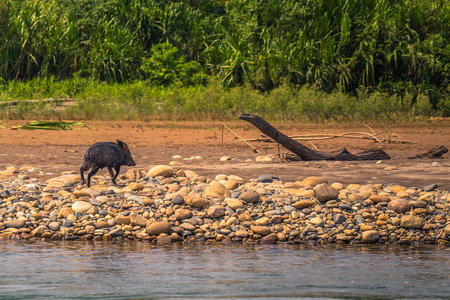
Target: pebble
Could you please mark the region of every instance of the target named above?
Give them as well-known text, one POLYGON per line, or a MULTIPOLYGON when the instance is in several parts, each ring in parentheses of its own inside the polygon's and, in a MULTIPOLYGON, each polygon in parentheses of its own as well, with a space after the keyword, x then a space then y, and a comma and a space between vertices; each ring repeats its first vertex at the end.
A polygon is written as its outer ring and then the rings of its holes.
POLYGON ((396 185, 367 184, 363 185, 353 184, 345 186, 337 182, 328 183, 327 178, 310 176, 294 182, 284 183, 274 174, 264 174, 255 179, 246 180, 233 174, 220 174, 211 178, 201 176, 189 170, 176 169, 166 165, 159 165, 150 171, 131 169, 118 178, 119 186, 112 186, 108 177, 96 181, 95 188, 78 189, 79 175, 73 174, 61 175, 44 182, 28 178, 19 172, 0 180, 0 239, 18 238, 22 239, 63 240, 101 240, 106 241, 127 240, 140 240, 163 244, 187 241, 272 244, 277 243, 300 244, 355 243, 384 243, 409 245, 420 244, 448 244, 450 240, 450 193, 439 189, 435 184, 427 185, 423 189, 396 185))

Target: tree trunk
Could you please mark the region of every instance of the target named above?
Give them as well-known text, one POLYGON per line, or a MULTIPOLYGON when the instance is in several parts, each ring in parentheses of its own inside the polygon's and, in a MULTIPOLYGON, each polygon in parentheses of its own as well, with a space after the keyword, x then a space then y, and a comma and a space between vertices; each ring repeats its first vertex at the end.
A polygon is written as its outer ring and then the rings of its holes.
POLYGON ((315 151, 296 141, 282 133, 276 129, 262 118, 260 116, 253 114, 241 114, 238 118, 249 122, 259 129, 263 133, 271 138, 276 142, 280 144, 290 151, 299 156, 301 160, 307 161, 322 160, 350 161, 367 160, 389 160, 390 158, 382 149, 373 149, 364 151, 356 154, 352 154, 344 148, 339 150, 329 152, 315 151))

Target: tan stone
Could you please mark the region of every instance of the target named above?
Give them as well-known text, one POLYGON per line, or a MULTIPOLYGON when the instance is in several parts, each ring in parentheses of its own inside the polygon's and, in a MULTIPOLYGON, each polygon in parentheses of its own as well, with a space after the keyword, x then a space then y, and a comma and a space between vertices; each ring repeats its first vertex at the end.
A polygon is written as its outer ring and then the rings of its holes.
POLYGON ((301 184, 305 187, 310 187, 312 188, 319 184, 325 183, 329 183, 328 182, 325 178, 322 177, 312 176, 304 179, 301 184))
POLYGON ((130 220, 130 224, 133 226, 138 226, 145 227, 148 220, 146 218, 139 214, 134 212, 133 212, 129 214, 130 220))
POLYGON ((400 227, 407 228, 421 228, 423 225, 423 219, 417 216, 410 215, 406 215, 401 218, 401 220, 400 227))
POLYGON ((376 243, 380 237, 379 232, 375 230, 370 230, 362 232, 361 237, 361 242, 364 243, 376 243))
POLYGON ((246 202, 247 203, 257 203, 259 202, 261 197, 260 196, 257 192, 251 191, 246 191, 240 195, 240 199, 246 202))
POLYGON ((204 195, 204 196, 219 197, 228 197, 232 194, 230 192, 224 185, 217 181, 213 181, 205 188, 204 195))
POLYGON ((91 209, 93 205, 91 203, 84 201, 77 201, 72 204, 72 209, 74 212, 78 212, 78 213, 82 214, 86 213, 89 209, 91 209))
POLYGON ((329 200, 336 199, 338 198, 338 192, 336 189, 325 183, 324 183, 316 185, 313 189, 315 194, 315 197, 321 202, 325 202, 329 200))
POLYGON ((244 204, 238 199, 232 198, 228 198, 227 200, 226 198, 226 203, 231 209, 235 210, 240 209, 244 207, 244 204))
POLYGON ((239 187, 239 183, 235 180, 228 180, 223 183, 223 185, 229 190, 233 190, 239 187))
POLYGON ((156 165, 148 171, 147 176, 150 177, 155 177, 160 176, 169 177, 173 175, 174 171, 174 170, 171 166, 165 165, 156 165))
POLYGON ((175 211, 175 216, 177 220, 181 220, 188 219, 192 217, 192 212, 190 210, 186 209, 179 209, 175 211))
POLYGON ((308 208, 314 206, 315 204, 316 203, 312 200, 301 200, 296 202, 292 205, 298 209, 308 208))
POLYGON ((146 230, 149 235, 158 235, 162 233, 169 233, 171 229, 171 227, 170 223, 163 221, 160 222, 148 223, 146 227, 146 230))
POLYGON ((209 208, 207 213, 209 217, 214 218, 218 218, 223 216, 224 214, 225 216, 225 208, 222 206, 218 205, 216 206, 212 206, 209 208))
POLYGON ((386 202, 390 202, 391 200, 391 198, 389 196, 385 195, 380 195, 374 194, 369 197, 369 199, 375 202, 375 203, 386 202))
POLYGON ((130 216, 126 216, 120 215, 115 218, 115 220, 116 224, 123 225, 130 224, 131 220, 130 221, 130 216))
POLYGON ((251 226, 251 230, 256 234, 259 234, 264 236, 270 234, 271 232, 271 231, 270 227, 264 226, 251 226))
POLYGON ((403 199, 394 199, 389 202, 388 207, 389 209, 393 210, 398 213, 404 213, 410 210, 410 206, 407 200, 403 199))
POLYGON ((144 187, 142 183, 132 182, 129 184, 129 188, 133 191, 139 191, 144 189, 144 187))

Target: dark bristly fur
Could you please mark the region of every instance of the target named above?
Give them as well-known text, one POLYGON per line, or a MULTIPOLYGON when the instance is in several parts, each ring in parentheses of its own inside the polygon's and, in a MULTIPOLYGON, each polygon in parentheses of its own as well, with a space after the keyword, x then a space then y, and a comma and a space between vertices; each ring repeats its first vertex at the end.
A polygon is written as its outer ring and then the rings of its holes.
POLYGON ((127 144, 117 139, 117 143, 111 142, 98 142, 89 147, 84 156, 84 162, 80 168, 81 178, 81 184, 85 184, 84 172, 90 169, 87 179, 87 187, 90 187, 90 178, 94 175, 102 168, 107 167, 111 176, 113 184, 116 184, 116 179, 120 171, 121 165, 130 166, 134 166, 136 165, 133 159, 127 144), (114 167, 116 174, 112 172, 114 167))

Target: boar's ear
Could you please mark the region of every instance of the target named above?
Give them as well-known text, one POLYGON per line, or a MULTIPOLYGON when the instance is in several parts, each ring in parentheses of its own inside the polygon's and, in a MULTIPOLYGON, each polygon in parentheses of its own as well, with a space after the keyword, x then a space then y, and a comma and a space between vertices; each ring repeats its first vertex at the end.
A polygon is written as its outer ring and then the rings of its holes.
POLYGON ((129 150, 127 144, 119 140, 117 140, 118 146, 123 149, 126 150, 130 151, 129 150))

